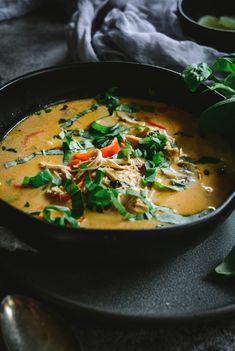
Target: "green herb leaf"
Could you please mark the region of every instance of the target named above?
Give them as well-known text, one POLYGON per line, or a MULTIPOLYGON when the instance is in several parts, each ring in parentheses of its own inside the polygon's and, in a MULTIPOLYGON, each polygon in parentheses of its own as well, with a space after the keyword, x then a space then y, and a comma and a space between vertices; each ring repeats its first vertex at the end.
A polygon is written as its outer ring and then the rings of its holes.
POLYGON ((218 274, 228 276, 235 276, 235 246, 234 246, 227 256, 224 259, 215 269, 215 272, 218 274))
POLYGON ((9 168, 17 165, 25 163, 31 160, 35 157, 39 155, 62 155, 64 154, 63 150, 59 149, 51 149, 47 150, 43 150, 37 151, 27 156, 26 156, 22 159, 18 159, 5 163, 4 166, 5 168, 9 168))
POLYGON ((25 186, 33 186, 33 187, 37 188, 46 184, 52 181, 53 177, 49 169, 48 168, 44 168, 46 169, 41 170, 38 174, 32 177, 25 176, 22 183, 25 186))
POLYGON ((160 161, 162 155, 160 154, 156 155, 159 151, 163 150, 166 144, 167 138, 165 134, 162 134, 158 132, 157 132, 152 135, 144 138, 140 140, 138 147, 142 152, 143 153, 143 157, 147 159, 148 160, 153 161, 154 157, 156 156, 155 160, 156 162, 160 161))
POLYGON ((68 207, 62 206, 53 205, 49 205, 44 208, 42 212, 43 219, 47 222, 54 224, 56 224, 62 226, 70 226, 74 228, 78 228, 79 226, 75 218, 73 217, 72 216, 71 211, 68 207), (62 215, 55 217, 55 212, 58 212, 62 215))
POLYGON ((148 185, 152 184, 155 180, 156 176, 156 167, 154 167, 154 164, 150 161, 146 161, 145 166, 146 170, 145 174, 142 178, 142 182, 144 185, 148 185))
POLYGON ((83 196, 81 191, 78 187, 76 183, 72 180, 65 180, 67 181, 63 184, 66 191, 71 197, 72 201, 72 215, 76 218, 78 218, 82 216, 84 212, 84 203, 83 196))
POLYGON ((163 223, 175 224, 180 225, 190 223, 201 218, 202 218, 207 215, 213 211, 212 209, 210 209, 191 215, 185 216, 174 213, 172 209, 172 212, 157 214, 156 217, 157 220, 163 223))
POLYGON ((185 82, 188 86, 191 91, 194 92, 196 91, 200 84, 204 82, 210 77, 212 73, 212 69, 211 68, 208 64, 204 63, 199 63, 201 64, 192 64, 187 66, 182 75, 185 82))
POLYGON ((65 129, 72 125, 74 122, 87 114, 92 112, 98 109, 99 105, 100 104, 93 104, 92 106, 77 114, 71 118, 66 121, 65 123, 60 126, 61 129, 65 129))
POLYGON ((110 114, 111 115, 116 109, 120 104, 120 102, 119 97, 115 96, 114 93, 116 89, 117 88, 110 88, 108 91, 103 94, 100 94, 95 97, 96 100, 99 105, 106 105, 108 110, 110 114))

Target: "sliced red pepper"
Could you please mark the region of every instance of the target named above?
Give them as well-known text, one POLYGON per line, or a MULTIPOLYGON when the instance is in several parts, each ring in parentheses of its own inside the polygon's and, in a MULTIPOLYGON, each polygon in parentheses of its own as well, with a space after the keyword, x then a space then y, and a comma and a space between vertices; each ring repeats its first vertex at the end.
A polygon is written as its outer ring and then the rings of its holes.
POLYGON ((154 121, 150 120, 146 120, 146 123, 152 126, 154 126, 158 128, 166 130, 167 128, 159 124, 154 121))
POLYGON ((118 153, 121 149, 118 141, 116 137, 111 144, 103 148, 101 148, 102 156, 105 157, 105 158, 110 157, 118 153))
POLYGON ((72 167, 79 164, 81 161, 78 159, 75 159, 71 160, 68 164, 69 167, 72 167))
POLYGON ((86 161, 90 159, 91 153, 89 152, 85 152, 87 153, 77 153, 73 154, 73 159, 77 159, 81 161, 86 161))
MULTIPOLYGON (((111 144, 105 147, 100 149, 101 152, 103 157, 108 158, 106 157, 110 157, 116 154, 121 150, 118 140, 115 138, 111 144)), ((81 162, 87 161, 89 160, 91 156, 91 152, 88 152, 84 153, 76 153, 72 156, 72 160, 68 163, 68 166, 73 167, 73 166, 78 164, 81 162)))

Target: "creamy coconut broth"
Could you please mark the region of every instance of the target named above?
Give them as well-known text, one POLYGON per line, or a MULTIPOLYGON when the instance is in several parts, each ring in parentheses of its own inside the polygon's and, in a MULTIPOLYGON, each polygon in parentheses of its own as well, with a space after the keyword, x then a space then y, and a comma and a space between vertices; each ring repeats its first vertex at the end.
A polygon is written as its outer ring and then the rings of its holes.
POLYGON ((205 215, 220 205, 234 188, 234 174, 235 164, 232 148, 223 140, 208 140, 199 136, 197 132, 197 120, 184 111, 162 103, 125 98, 120 98, 107 94, 96 99, 84 99, 58 104, 40 111, 26 118, 12 129, 0 144, 0 197, 14 206, 43 220, 65 226, 95 228, 145 228, 186 223, 205 215))

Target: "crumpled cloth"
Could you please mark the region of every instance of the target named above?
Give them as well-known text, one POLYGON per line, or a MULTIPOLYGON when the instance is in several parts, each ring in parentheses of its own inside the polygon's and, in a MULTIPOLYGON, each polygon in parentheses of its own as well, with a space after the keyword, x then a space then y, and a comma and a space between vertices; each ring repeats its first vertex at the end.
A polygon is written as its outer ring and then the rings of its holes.
POLYGON ((77 10, 73 15, 67 29, 69 48, 72 56, 74 60, 83 61, 116 60, 133 61, 166 67, 180 70, 188 64, 193 63, 205 62, 209 63, 222 54, 213 48, 200 45, 184 35, 181 28, 177 14, 177 0, 110 0, 106 1, 100 0, 79 0, 77 6, 77 10))
POLYGON ((150 64, 181 70, 188 64, 192 63, 207 62, 209 63, 222 54, 215 49, 197 44, 190 38, 185 37, 182 31, 177 15, 177 0, 74 0, 1 0, 0 5, 0 20, 8 19, 14 17, 20 16, 38 8, 50 4, 57 6, 57 2, 62 3, 69 11, 74 11, 66 30, 69 49, 71 57, 77 61, 87 61, 112 60, 133 61, 150 64))

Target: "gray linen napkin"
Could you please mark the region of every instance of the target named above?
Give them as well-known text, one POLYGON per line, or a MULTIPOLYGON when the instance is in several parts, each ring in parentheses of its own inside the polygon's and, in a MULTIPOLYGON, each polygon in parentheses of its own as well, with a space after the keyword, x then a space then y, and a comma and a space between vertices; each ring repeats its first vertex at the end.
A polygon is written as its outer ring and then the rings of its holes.
POLYGON ((120 60, 141 62, 180 70, 188 64, 194 62, 196 63, 204 61, 209 63, 221 54, 215 49, 197 44, 191 38, 187 38, 182 32, 180 24, 177 16, 177 0, 76 0, 20 0, 1 0, 0 5, 0 21, 6 19, 23 15, 40 7, 59 2, 64 3, 65 8, 70 12, 74 7, 74 3, 76 9, 67 28, 67 36, 70 53, 72 58, 79 61, 120 60))
POLYGON ((70 52, 74 60, 84 61, 117 60, 133 61, 161 66, 180 70, 188 64, 195 62, 196 63, 204 61, 209 63, 222 54, 215 49, 197 44, 191 39, 184 36, 177 15, 177 0, 131 0, 127 1, 119 0, 78 0, 77 10, 72 17, 67 30, 70 52))

